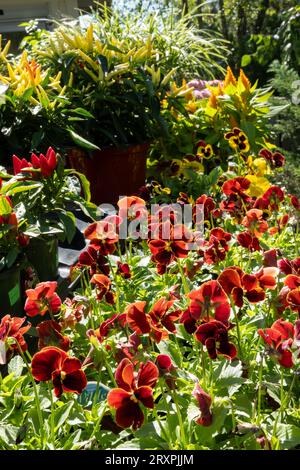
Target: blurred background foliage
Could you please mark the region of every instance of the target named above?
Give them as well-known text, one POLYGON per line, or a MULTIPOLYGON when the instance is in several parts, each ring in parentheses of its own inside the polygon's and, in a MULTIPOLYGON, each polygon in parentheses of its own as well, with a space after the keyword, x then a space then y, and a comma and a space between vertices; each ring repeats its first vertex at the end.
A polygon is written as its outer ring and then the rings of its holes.
POLYGON ((300 135, 300 0, 212 0, 204 2, 200 0, 114 0, 111 5, 124 15, 139 10, 142 18, 145 13, 151 11, 159 14, 163 17, 168 17, 171 9, 184 12, 198 29, 200 35, 207 31, 214 32, 228 41, 227 46, 230 51, 229 55, 224 54, 223 59, 220 64, 228 63, 236 74, 242 66, 249 79, 253 82, 258 79, 259 86, 273 86, 274 92, 271 103, 275 105, 283 105, 283 110, 270 121, 270 132, 276 145, 282 150, 286 157, 286 163, 284 171, 280 173, 280 182, 290 192, 300 195, 300 167, 299 163, 300 135))

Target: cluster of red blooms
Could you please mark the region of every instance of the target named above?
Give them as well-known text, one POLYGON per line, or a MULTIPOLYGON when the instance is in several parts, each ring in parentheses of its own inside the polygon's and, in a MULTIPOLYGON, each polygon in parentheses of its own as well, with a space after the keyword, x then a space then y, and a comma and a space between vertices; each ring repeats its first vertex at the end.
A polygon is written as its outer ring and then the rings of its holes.
POLYGON ((33 153, 31 155, 31 160, 30 162, 23 158, 21 159, 15 155, 12 156, 13 162, 14 175, 21 173, 25 174, 28 173, 32 176, 38 173, 29 169, 40 170, 41 175, 45 178, 48 178, 52 176, 56 168, 58 163, 58 159, 56 154, 52 147, 49 147, 45 155, 41 153, 39 156, 33 153))

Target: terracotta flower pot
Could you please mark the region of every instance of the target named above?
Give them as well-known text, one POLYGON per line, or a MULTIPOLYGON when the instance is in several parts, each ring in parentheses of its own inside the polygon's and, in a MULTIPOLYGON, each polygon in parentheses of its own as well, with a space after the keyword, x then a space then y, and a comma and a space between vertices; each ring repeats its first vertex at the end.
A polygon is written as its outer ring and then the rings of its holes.
POLYGON ((146 172, 146 162, 149 144, 143 144, 141 145, 136 145, 125 148, 109 148, 98 151, 94 151, 89 153, 82 149, 78 148, 71 148, 68 152, 69 163, 72 168, 84 174, 90 182, 92 202, 96 204, 107 203, 116 203, 121 195, 131 195, 137 192, 139 188, 145 184, 146 172))

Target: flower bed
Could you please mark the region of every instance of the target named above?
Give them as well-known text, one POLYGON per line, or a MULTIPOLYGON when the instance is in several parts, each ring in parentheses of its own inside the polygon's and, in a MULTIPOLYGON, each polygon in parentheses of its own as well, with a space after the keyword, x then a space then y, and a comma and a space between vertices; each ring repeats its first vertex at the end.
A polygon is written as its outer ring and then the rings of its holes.
MULTIPOLYGON (((2 375, 0 391, 1 448, 6 449, 112 449, 279 449, 296 448, 299 444, 299 341, 300 319, 299 201, 276 186, 263 187, 260 195, 253 195, 250 180, 242 175, 248 161, 239 160, 239 173, 213 187, 209 195, 200 195, 195 201, 183 193, 172 206, 152 205, 136 195, 119 200, 117 212, 89 225, 84 236, 91 242, 71 271, 71 279, 80 275, 81 286, 72 298, 62 302, 56 292, 57 282, 44 282, 26 291, 25 318, 3 316, 0 327, 1 363, 8 364, 8 373, 2 375), (38 345, 27 348, 26 338, 32 318, 37 320, 38 345), (191 220, 181 221, 182 208, 190 207, 191 220)), ((234 150, 232 158, 239 158, 240 154, 236 149, 240 142, 250 150, 246 134, 236 128, 224 138, 234 150)), ((276 159, 283 163, 283 157, 262 148, 259 156, 269 165, 276 159)), ((28 175, 28 168, 23 166, 18 174, 28 175)), ((8 217, 12 217, 10 206, 8 217)))
MULTIPOLYGON (((22 314, 20 279, 14 278, 8 289, 5 310, 10 304, 13 310, 1 312, 0 335, 0 449, 292 449, 300 446, 299 420, 300 294, 299 222, 300 200, 271 183, 271 177, 284 166, 284 157, 266 138, 265 125, 270 116, 267 91, 253 87, 242 71, 237 79, 229 68, 223 81, 193 81, 180 87, 172 85, 160 103, 161 112, 171 130, 172 139, 152 147, 152 158, 159 156, 149 169, 159 181, 151 180, 136 195, 121 197, 117 207, 96 207, 90 202, 89 185, 86 178, 74 171, 64 169, 63 160, 51 147, 45 154, 32 154, 30 160, 13 156, 13 175, 2 172, 0 200, 0 271, 6 273, 26 256, 33 240, 52 236, 73 239, 75 228, 74 205, 78 205, 91 220, 84 232, 88 245, 70 271, 70 282, 77 286, 72 298, 60 299, 56 277, 45 279, 36 265, 39 282, 27 282, 22 314)), ((29 73, 33 65, 24 53, 22 59, 29 73)), ((52 93, 61 92, 56 80, 52 84, 52 93)), ((40 77, 36 76, 36 86, 41 86, 40 77)))

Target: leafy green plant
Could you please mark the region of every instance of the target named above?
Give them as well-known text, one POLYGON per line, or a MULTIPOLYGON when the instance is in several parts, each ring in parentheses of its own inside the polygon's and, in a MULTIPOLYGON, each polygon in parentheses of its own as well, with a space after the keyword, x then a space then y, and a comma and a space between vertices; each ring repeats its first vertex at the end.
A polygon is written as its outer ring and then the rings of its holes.
POLYGON ((13 155, 14 176, 3 173, 2 177, 6 179, 1 189, 2 200, 9 196, 13 201, 20 218, 26 225, 25 234, 30 237, 36 237, 54 234, 71 243, 76 230, 75 217, 72 211, 75 207, 79 208, 92 218, 95 213, 95 207, 90 201, 89 184, 84 175, 72 170, 64 169, 63 159, 55 153, 50 147, 45 155, 41 154, 38 156, 32 153, 31 162, 13 155))

